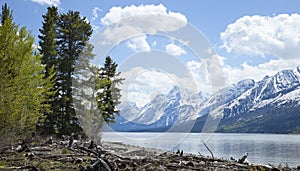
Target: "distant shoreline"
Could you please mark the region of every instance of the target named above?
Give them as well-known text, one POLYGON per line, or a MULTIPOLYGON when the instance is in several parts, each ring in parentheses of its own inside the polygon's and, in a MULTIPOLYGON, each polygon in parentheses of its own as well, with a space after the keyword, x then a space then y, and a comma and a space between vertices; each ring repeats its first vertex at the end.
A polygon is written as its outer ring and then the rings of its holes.
MULTIPOLYGON (((213 133, 206 133, 209 134, 216 134, 214 133, 221 134, 269 134, 273 135, 271 134, 278 135, 300 135, 300 132, 294 133, 276 133, 260 132, 219 132, 217 131, 213 133)), ((102 132, 107 133, 114 132, 119 133, 117 132, 122 133, 187 133, 187 132, 173 131, 167 132, 169 131, 137 131, 139 130, 135 131, 124 131, 116 130, 118 131, 112 130, 106 130, 102 132)), ((200 134, 204 132, 191 131, 193 132, 188 132, 189 133, 200 133, 200 134)))
POLYGON ((172 166, 177 169, 184 169, 191 170, 198 169, 209 170, 214 169, 214 170, 218 169, 235 170, 248 170, 255 169, 260 170, 277 169, 281 170, 283 169, 298 170, 294 167, 283 166, 279 167, 271 165, 266 165, 254 163, 250 165, 246 163, 238 163, 239 159, 233 160, 218 158, 213 158, 209 156, 195 155, 196 154, 184 153, 180 157, 180 153, 162 150, 162 149, 151 148, 147 148, 139 146, 125 144, 122 142, 111 142, 103 141, 103 146, 109 149, 111 153, 119 155, 123 157, 136 158, 136 157, 142 160, 145 158, 159 159, 163 159, 167 158, 169 160, 178 160, 178 162, 172 166), (194 168, 192 167, 187 167, 183 165, 185 164, 180 165, 181 162, 186 164, 190 162, 195 162, 192 160, 196 160, 199 164, 200 163, 204 165, 197 165, 199 166, 194 168), (119 149, 121 148, 129 150, 127 153, 119 152, 113 149, 119 149), (129 156, 126 154, 132 154, 129 156), (201 161, 199 162, 199 158, 201 161))
POLYGON ((284 164, 287 162, 289 166, 295 167, 300 165, 299 161, 296 156, 299 149, 300 135, 290 134, 264 134, 242 133, 184 133, 144 132, 103 132, 102 137, 103 141, 119 141, 128 144, 173 151, 182 150, 192 154, 198 154, 198 152, 205 155, 211 156, 208 150, 207 150, 202 142, 204 141, 212 151, 215 156, 227 159, 230 159, 231 157, 238 158, 248 152, 249 154, 248 160, 252 163, 261 163, 265 164, 272 163, 275 165, 284 164))

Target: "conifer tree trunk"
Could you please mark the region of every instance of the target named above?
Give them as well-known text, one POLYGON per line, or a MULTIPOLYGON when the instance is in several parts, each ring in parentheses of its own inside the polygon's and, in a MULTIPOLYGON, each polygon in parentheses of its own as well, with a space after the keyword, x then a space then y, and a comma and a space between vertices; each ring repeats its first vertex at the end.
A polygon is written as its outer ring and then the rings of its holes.
POLYGON ((59 88, 59 92, 60 100, 59 98, 60 109, 62 117, 61 123, 61 127, 59 127, 59 132, 62 134, 70 134, 77 131, 81 130, 78 121, 76 117, 72 96, 72 75, 73 77, 75 63, 77 62, 79 56, 90 37, 92 33, 92 29, 90 24, 86 22, 85 17, 81 19, 79 12, 70 11, 66 14, 61 14, 58 24, 58 42, 59 46, 58 47, 59 61, 60 65, 58 67, 58 82, 60 83, 59 88))
MULTIPOLYGON (((44 69, 45 78, 48 78, 54 74, 56 78, 56 74, 59 62, 58 59, 58 54, 57 50, 58 46, 57 41, 58 36, 57 31, 57 27, 58 19, 59 19, 57 7, 52 6, 47 8, 47 12, 43 17, 44 20, 42 28, 38 31, 42 34, 38 36, 40 40, 39 42, 40 48, 39 50, 42 55, 42 59, 41 61, 44 66, 45 64, 45 71, 44 69)), ((49 113, 43 113, 46 117, 44 123, 42 124, 41 125, 39 129, 42 134, 53 134, 55 133, 55 129, 57 122, 57 114, 59 113, 57 105, 58 95, 58 87, 57 83, 56 83, 52 90, 57 92, 51 96, 47 97, 47 98, 52 100, 48 102, 51 107, 51 112, 49 113)))

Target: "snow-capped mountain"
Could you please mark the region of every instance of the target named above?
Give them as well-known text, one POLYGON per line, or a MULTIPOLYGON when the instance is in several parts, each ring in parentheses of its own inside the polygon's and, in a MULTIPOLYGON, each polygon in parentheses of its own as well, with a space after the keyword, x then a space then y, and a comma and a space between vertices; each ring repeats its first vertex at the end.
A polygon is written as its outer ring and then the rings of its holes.
POLYGON ((289 93, 299 89, 300 85, 300 66, 295 70, 284 70, 279 72, 275 75, 270 77, 268 76, 264 77, 264 79, 256 83, 252 88, 248 90, 240 96, 229 102, 224 111, 225 117, 230 117, 244 113, 248 111, 252 111, 265 106, 276 101, 280 100, 283 95, 289 96, 289 100, 291 100, 298 97, 288 95, 289 93))
POLYGON ((170 114, 170 109, 175 109, 179 107, 179 101, 181 100, 181 96, 180 91, 178 87, 174 87, 167 95, 160 94, 155 97, 151 102, 146 105, 141 109, 140 114, 133 122, 138 123, 149 125, 159 121, 162 117, 166 117, 168 116, 174 118, 178 117, 176 113, 172 114, 170 114))
POLYGON ((140 110, 136 104, 137 103, 133 102, 125 101, 126 102, 122 102, 119 107, 121 109, 122 113, 122 115, 121 116, 116 118, 116 122, 120 124, 123 124, 130 121, 134 120, 139 114, 139 110, 140 110))
POLYGON ((199 106, 202 106, 207 99, 207 98, 204 94, 200 92, 196 94, 190 94, 188 90, 183 90, 176 86, 175 86, 166 94, 158 94, 151 102, 147 104, 143 107, 139 109, 132 106, 133 102, 126 102, 120 105, 120 116, 116 118, 116 124, 112 125, 113 129, 122 131, 135 130, 135 128, 142 130, 154 129, 163 128, 168 128, 174 125, 174 123, 179 124, 187 122, 191 120, 195 120, 198 116, 199 106))
MULTIPOLYGON (((113 129, 121 131, 160 131, 168 129, 173 126, 178 128, 179 132, 181 127, 195 123, 198 131, 202 128, 206 117, 209 115, 218 118, 222 117, 218 130, 228 132, 232 131, 236 132, 240 131, 238 124, 244 128, 241 132, 252 132, 248 128, 257 123, 253 121, 259 119, 261 125, 270 124, 270 119, 279 118, 284 119, 284 116, 292 116, 300 123, 300 94, 300 66, 296 69, 292 70, 284 70, 279 72, 273 76, 266 76, 261 80, 257 82, 250 79, 246 79, 223 89, 210 96, 200 92, 196 94, 192 94, 186 90, 182 90, 178 87, 174 87, 169 93, 157 95, 152 101, 141 108, 137 108, 134 104, 128 102, 120 105, 121 115, 117 120, 117 124, 113 125, 113 129)), ((257 125, 253 131, 262 132, 264 130, 259 130, 257 125)), ((270 128, 260 127, 265 130, 270 128)), ((289 125, 298 125, 294 123, 289 125)), ((300 133, 300 126, 298 126, 299 131, 300 133)), ((195 131, 194 127, 191 131, 195 131)), ((291 130, 295 131, 296 128, 291 130)))
MULTIPOLYGON (((226 92, 226 89, 222 90, 212 97, 212 99, 219 94, 223 94, 225 97, 222 104, 219 103, 217 110, 213 109, 209 112, 217 116, 222 116, 222 119, 219 125, 218 131, 223 132, 268 132, 277 133, 300 132, 299 123, 300 125, 300 67, 293 70, 284 70, 279 72, 273 76, 265 76, 262 80, 255 82, 252 80, 245 80, 241 81, 236 85, 240 84, 243 88, 238 91, 238 94, 232 93, 238 96, 228 96, 228 92, 233 92, 228 90, 226 94, 221 92, 226 92)), ((208 103, 207 106, 213 106, 213 103, 208 103)), ((239 85, 233 89, 238 90, 239 85)))

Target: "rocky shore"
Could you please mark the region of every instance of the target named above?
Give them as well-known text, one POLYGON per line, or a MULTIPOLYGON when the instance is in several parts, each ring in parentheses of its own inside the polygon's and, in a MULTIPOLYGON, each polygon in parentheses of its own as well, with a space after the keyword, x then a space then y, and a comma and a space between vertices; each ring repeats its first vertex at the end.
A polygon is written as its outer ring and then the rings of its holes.
POLYGON ((211 170, 281 170, 285 171, 296 170, 300 170, 300 167, 292 168, 285 166, 257 165, 249 165, 246 163, 233 159, 227 160, 198 155, 184 153, 184 151, 172 152, 124 144, 120 142, 102 142, 100 146, 91 141, 81 141, 71 138, 60 140, 49 139, 41 143, 38 141, 28 143, 21 141, 13 146, 2 147, 0 150, 0 170, 44 171, 55 170, 102 171, 123 170, 204 170, 202 171, 211 170))

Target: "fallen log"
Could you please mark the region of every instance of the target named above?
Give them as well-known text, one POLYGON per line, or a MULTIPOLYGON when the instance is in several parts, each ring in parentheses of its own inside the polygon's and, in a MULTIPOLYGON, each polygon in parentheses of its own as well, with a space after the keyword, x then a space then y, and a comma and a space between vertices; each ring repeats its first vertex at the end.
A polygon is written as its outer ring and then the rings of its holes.
POLYGON ((97 171, 97 168, 101 168, 106 170, 107 171, 111 171, 112 169, 108 163, 102 159, 101 158, 97 158, 96 162, 95 162, 87 169, 90 171, 92 171, 96 169, 97 171))
POLYGON ((96 156, 98 156, 98 153, 94 151, 83 146, 78 146, 77 148, 86 152, 94 154, 96 156))

